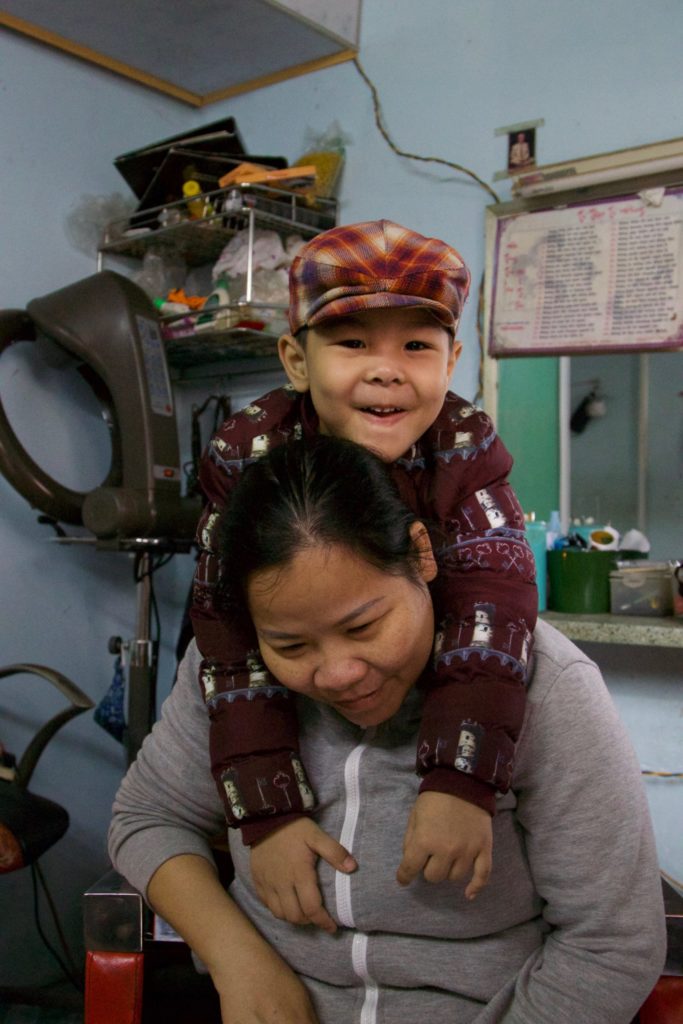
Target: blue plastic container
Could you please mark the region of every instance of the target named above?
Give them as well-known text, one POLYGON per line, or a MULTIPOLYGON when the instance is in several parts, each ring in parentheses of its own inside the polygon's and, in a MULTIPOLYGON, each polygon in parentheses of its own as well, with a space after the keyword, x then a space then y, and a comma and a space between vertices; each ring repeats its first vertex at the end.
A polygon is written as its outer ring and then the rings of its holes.
POLYGON ((545 611, 547 606, 547 525, 545 521, 535 520, 526 524, 526 532, 528 541, 533 554, 536 565, 537 584, 539 604, 539 611, 545 611))

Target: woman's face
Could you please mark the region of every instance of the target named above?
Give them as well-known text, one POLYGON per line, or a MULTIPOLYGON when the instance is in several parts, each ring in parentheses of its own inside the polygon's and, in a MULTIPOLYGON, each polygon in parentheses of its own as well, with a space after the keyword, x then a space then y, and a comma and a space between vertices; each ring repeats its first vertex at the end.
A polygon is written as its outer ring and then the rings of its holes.
MULTIPOLYGON (((263 660, 275 677, 288 688, 331 706, 350 721, 362 727, 377 725, 394 715, 430 658, 434 634, 434 618, 431 598, 426 585, 436 572, 433 556, 425 533, 419 580, 388 574, 341 546, 313 547, 300 551, 286 567, 266 570, 253 574, 247 588, 249 608, 257 632, 263 660)), ((414 524, 416 536, 421 524, 414 524)))

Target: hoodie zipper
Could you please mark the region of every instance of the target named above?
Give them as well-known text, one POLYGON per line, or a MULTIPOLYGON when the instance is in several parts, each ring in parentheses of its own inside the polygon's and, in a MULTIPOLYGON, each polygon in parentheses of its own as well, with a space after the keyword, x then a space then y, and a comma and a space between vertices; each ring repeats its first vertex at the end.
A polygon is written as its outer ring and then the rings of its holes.
MULTIPOLYGON (((356 746, 347 757, 344 768, 345 804, 345 814, 339 842, 349 852, 353 853, 353 846, 360 809, 360 762, 367 745, 365 741, 366 732, 361 743, 356 746)), ((336 871, 335 887, 338 919, 341 924, 350 928, 355 927, 351 902, 351 876, 336 871)))
MULTIPOLYGON (((353 846, 360 810, 360 765, 363 754, 367 747, 367 741, 374 733, 374 729, 369 729, 364 733, 363 740, 351 752, 347 758, 344 768, 345 800, 345 814, 339 841, 349 852, 353 853, 353 846)), ((379 992, 378 986, 368 971, 367 958, 368 936, 357 930, 352 942, 352 964, 354 971, 363 981, 365 988, 365 996, 360 1016, 360 1024, 375 1024, 379 992)), ((351 898, 351 876, 337 871, 335 881, 337 912, 340 923, 349 928, 355 928, 351 898)))

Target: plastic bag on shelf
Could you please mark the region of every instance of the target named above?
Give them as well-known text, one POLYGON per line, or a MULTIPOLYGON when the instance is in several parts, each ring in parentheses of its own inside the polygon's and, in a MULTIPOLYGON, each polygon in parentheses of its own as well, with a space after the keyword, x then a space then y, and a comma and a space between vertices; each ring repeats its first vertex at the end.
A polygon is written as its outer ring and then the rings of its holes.
POLYGON ((140 287, 153 299, 165 298, 170 290, 182 287, 185 283, 187 272, 185 261, 180 257, 172 255, 166 251, 161 252, 150 248, 144 255, 141 269, 134 274, 132 279, 140 287))
MULTIPOLYGON (((288 273, 286 269, 282 268, 273 269, 259 268, 252 274, 252 290, 251 301, 276 306, 287 306, 289 300, 288 273)), ((232 302, 246 302, 246 275, 240 275, 229 280, 229 287, 232 302)))
POLYGON ((286 262, 287 268, 292 263, 301 248, 304 246, 305 242, 301 235, 296 234, 288 235, 285 241, 286 262))
MULTIPOLYGON (((212 277, 215 281, 224 276, 235 277, 247 272, 249 256, 249 235, 247 229, 237 233, 223 249, 212 270, 212 277)), ((280 236, 273 230, 255 229, 254 235, 252 269, 273 269, 283 264, 286 260, 286 251, 280 236)))
POLYGON ((75 248, 93 258, 97 255, 98 250, 107 228, 109 240, 121 236, 128 225, 128 221, 136 206, 135 200, 125 197, 119 193, 113 193, 109 195, 82 195, 77 203, 70 210, 65 219, 65 228, 68 239, 75 248))
POLYGON ((317 169, 316 181, 309 192, 315 197, 330 198, 336 195, 345 156, 345 148, 351 140, 342 130, 338 122, 334 121, 325 132, 317 134, 308 129, 305 139, 305 151, 292 166, 313 165, 317 169))

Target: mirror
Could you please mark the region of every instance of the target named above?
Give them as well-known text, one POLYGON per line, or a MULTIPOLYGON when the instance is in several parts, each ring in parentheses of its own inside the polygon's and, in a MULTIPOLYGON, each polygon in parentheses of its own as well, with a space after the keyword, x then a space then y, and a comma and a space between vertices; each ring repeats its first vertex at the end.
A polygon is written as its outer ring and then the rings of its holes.
POLYGON ((592 516, 598 521, 609 522, 622 533, 634 527, 645 533, 651 543, 650 560, 666 560, 683 556, 683 351, 560 357, 533 357, 486 360, 484 404, 516 462, 511 478, 524 509, 545 520, 553 508, 562 509, 564 525, 574 516, 592 516), (589 416, 582 430, 570 430, 570 421, 593 391, 604 406, 604 415, 589 416))
POLYGON ((652 561, 683 556, 683 351, 657 353, 570 357, 569 404, 570 419, 569 442, 569 506, 571 515, 590 515, 598 523, 609 522, 622 534, 630 528, 639 528, 650 540, 652 561))

